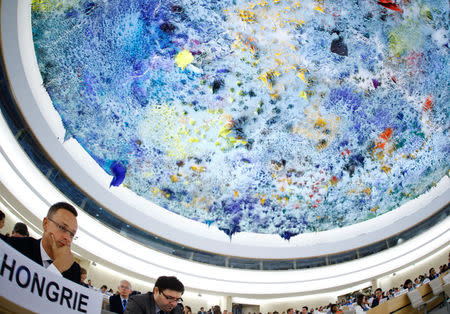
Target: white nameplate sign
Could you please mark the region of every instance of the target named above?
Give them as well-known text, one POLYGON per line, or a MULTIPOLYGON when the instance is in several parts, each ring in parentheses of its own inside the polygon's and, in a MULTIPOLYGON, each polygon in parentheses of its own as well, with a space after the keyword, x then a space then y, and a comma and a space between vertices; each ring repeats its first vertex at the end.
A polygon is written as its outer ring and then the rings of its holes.
POLYGON ((95 291, 82 286, 55 274, 29 259, 0 239, 0 295, 5 298, 31 311, 39 313, 56 313, 60 314, 67 313, 100 313, 102 306, 102 295, 95 291))

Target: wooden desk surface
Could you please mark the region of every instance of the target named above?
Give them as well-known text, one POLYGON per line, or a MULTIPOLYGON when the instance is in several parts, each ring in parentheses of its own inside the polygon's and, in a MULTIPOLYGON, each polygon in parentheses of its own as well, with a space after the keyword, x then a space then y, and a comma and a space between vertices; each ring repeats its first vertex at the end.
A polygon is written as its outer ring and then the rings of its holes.
POLYGON ((34 314, 35 312, 30 311, 1 296, 0 297, 0 313, 9 314, 34 314))
MULTIPOLYGON (((391 299, 386 302, 379 305, 371 309, 366 313, 371 314, 379 314, 392 313, 399 314, 420 313, 412 307, 409 299, 406 293, 395 298, 391 299)), ((417 288, 417 289, 425 301, 430 299, 434 296, 432 292, 431 288, 428 283, 417 288)), ((439 296, 436 300, 427 305, 427 311, 432 309, 443 301, 443 297, 439 296)))

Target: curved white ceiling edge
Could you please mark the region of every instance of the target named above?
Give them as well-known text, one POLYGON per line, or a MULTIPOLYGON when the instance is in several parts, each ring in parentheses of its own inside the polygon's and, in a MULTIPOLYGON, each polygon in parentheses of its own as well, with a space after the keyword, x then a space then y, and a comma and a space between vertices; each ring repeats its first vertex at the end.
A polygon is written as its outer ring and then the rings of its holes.
POLYGON ((1 35, 7 72, 14 94, 28 123, 37 137, 58 166, 80 187, 103 206, 130 223, 161 237, 185 246, 226 255, 254 258, 298 258, 330 254, 363 246, 393 235, 414 225, 418 222, 432 215, 450 201, 450 180, 446 175, 437 186, 418 198, 403 205, 397 209, 373 219, 347 227, 316 233, 301 234, 287 241, 276 235, 269 235, 249 233, 238 233, 231 239, 218 229, 186 218, 161 208, 124 188, 108 188, 111 177, 105 173, 81 147, 74 139, 61 143, 65 135, 60 118, 52 106, 49 97, 42 85, 42 79, 38 68, 32 39, 30 1, 26 1, 2 1, 1 35))
MULTIPOLYGON (((161 275, 176 275, 189 288, 234 296, 256 296, 269 298, 328 292, 360 284, 393 272, 427 256, 448 245, 450 237, 450 216, 415 239, 368 257, 346 263, 311 269, 288 271, 263 271, 241 270, 211 266, 181 259, 155 251, 128 239, 106 227, 82 211, 79 211, 79 238, 73 248, 76 253, 82 255, 86 251, 95 256, 106 266, 118 272, 135 274, 142 280, 148 279, 153 280, 161 275)), ((68 201, 47 179, 34 165, 23 151, 11 133, 2 115, 0 129, 0 180, 6 188, 29 212, 40 220, 45 216, 50 204, 62 200, 68 201)))

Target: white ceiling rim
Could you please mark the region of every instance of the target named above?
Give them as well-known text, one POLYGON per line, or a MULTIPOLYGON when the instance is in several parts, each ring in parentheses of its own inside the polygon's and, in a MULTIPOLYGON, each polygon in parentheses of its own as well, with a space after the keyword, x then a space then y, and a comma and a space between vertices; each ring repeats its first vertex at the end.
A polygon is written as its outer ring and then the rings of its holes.
MULTIPOLYGON (((114 232, 80 210, 79 217, 79 239, 74 246, 74 251, 80 254, 85 251, 96 256, 109 267, 120 272, 132 272, 143 280, 149 279, 153 280, 158 276, 164 274, 173 274, 180 278, 189 288, 214 292, 235 296, 246 296, 250 290, 251 295, 270 298, 325 292, 344 288, 370 281, 403 268, 449 245, 450 233, 450 216, 412 241, 408 241, 393 248, 365 258, 335 265, 317 268, 292 271, 257 271, 222 268, 184 260, 149 249, 114 232)), ((30 219, 42 219, 51 203, 65 198, 34 166, 17 143, 7 127, 5 120, 1 116, 0 123, 0 169, 0 180, 7 190, 29 210, 30 219)))
POLYGON ((284 259, 310 257, 351 250, 389 237, 407 229, 435 213, 450 201, 450 179, 446 175, 437 186, 427 193, 395 210, 370 220, 355 225, 323 232, 298 235, 287 242, 277 235, 242 233, 234 235, 232 240, 217 228, 193 221, 158 207, 124 188, 109 188, 110 177, 87 154, 74 139, 63 143, 64 131, 59 117, 50 104, 50 100, 42 85, 42 81, 37 64, 32 40, 31 23, 31 0, 25 1, 2 1, 1 37, 7 71, 14 94, 28 124, 54 161, 75 183, 101 204, 119 217, 127 217, 126 221, 156 235, 184 246, 226 255, 253 258, 275 258, 284 259))

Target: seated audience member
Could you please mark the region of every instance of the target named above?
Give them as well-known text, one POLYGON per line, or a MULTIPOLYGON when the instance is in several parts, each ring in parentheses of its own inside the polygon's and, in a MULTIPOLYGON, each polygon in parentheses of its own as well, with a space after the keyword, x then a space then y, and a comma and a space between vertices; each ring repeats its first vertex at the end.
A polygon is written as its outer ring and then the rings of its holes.
POLYGON ((119 294, 113 295, 109 298, 110 310, 112 312, 116 313, 123 314, 127 306, 127 305, 131 290, 131 284, 126 280, 121 280, 118 286, 118 290, 119 294))
POLYGON ((107 290, 107 286, 106 285, 102 285, 100 289, 100 292, 104 294, 106 294, 107 290))
POLYGON ((436 272, 434 268, 432 268, 434 267, 430 268, 429 272, 429 276, 428 277, 430 281, 438 277, 438 273, 437 275, 436 272))
POLYGON ((225 308, 225 310, 223 310, 223 314, 228 314, 228 312, 225 308))
POLYGON ((89 279, 88 278, 87 284, 89 288, 93 288, 92 281, 89 279))
POLYGON ((338 313, 339 309, 339 306, 337 304, 333 304, 330 306, 330 310, 326 313, 329 314, 333 314, 338 313))
POLYGON ((383 293, 381 288, 377 288, 375 291, 375 298, 373 299, 371 307, 375 307, 380 304, 386 301, 387 299, 387 297, 383 296, 383 293))
POLYGON ((160 276, 156 281, 152 292, 130 296, 125 312, 128 314, 164 314, 163 312, 174 314, 183 314, 182 298, 181 298, 184 292, 184 286, 176 277, 160 276))
POLYGON ((356 314, 361 313, 363 313, 369 310, 369 308, 367 305, 367 298, 365 295, 361 294, 359 294, 356 299, 356 304, 354 307, 355 312, 356 314))
POLYGON ((387 293, 388 300, 389 299, 394 298, 394 290, 392 287, 387 293))
POLYGON ((294 314, 294 312, 293 308, 288 308, 286 312, 288 314, 294 314))
POLYGON ((87 276, 87 272, 86 269, 82 268, 81 269, 81 278, 80 283, 85 287, 89 288, 89 285, 86 283, 85 282, 87 276))
POLYGON ((184 308, 184 314, 192 314, 192 311, 190 306, 185 305, 184 308))
POLYGON ((77 212, 73 206, 64 202, 60 202, 51 206, 46 216, 43 220, 43 234, 42 239, 36 239, 29 237, 20 238, 16 237, 7 237, 0 235, 2 239, 17 250, 37 263, 43 266, 49 270, 77 283, 80 283, 81 273, 79 264, 75 262, 71 249, 71 245, 78 227, 77 222, 77 212))
POLYGON ((309 314, 308 309, 308 307, 307 306, 303 306, 302 308, 302 312, 300 313, 305 314, 309 314))
POLYGON ((204 307, 201 307, 197 314, 206 314, 206 310, 205 312, 204 307))
POLYGON ((414 286, 412 281, 411 279, 407 279, 403 285, 403 288, 408 290, 409 291, 414 290, 414 286))
POLYGON ((0 210, 0 229, 2 229, 4 227, 5 221, 6 218, 4 213, 0 210))
POLYGON ((212 313, 215 314, 221 314, 221 309, 219 305, 215 305, 213 308, 212 313))
POLYGON ((27 225, 21 222, 17 222, 14 227, 11 236, 14 237, 29 237, 29 233, 28 230, 27 225))

